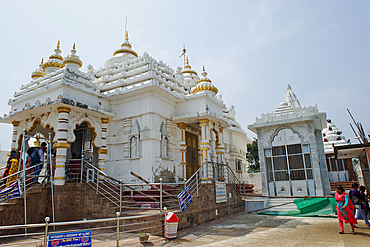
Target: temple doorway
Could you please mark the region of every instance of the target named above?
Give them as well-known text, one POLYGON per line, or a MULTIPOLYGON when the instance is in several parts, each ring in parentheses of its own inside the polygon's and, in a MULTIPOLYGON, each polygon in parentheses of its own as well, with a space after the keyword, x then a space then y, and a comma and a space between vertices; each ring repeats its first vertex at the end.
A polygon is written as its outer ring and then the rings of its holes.
POLYGON ((67 165, 66 169, 67 177, 66 176, 67 182, 79 182, 79 175, 78 175, 81 171, 81 161, 82 157, 87 161, 97 167, 98 165, 98 159, 97 148, 94 147, 93 142, 95 135, 93 130, 86 121, 78 125, 74 131, 75 140, 70 146, 67 153, 67 165))
POLYGON ((186 171, 186 179, 188 179, 197 171, 200 166, 199 167, 198 154, 198 136, 194 134, 187 132, 185 132, 186 144, 186 171))

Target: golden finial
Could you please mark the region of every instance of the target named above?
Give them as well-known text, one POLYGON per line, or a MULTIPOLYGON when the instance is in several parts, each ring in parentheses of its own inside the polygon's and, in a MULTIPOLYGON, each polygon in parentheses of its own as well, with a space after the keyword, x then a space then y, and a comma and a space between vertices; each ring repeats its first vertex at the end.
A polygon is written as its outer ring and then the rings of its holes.
POLYGON ((73 50, 75 50, 75 42, 73 45, 73 50))
POLYGON ((186 64, 188 65, 189 64, 188 57, 187 55, 186 60, 186 64))
POLYGON ((128 41, 129 40, 128 35, 128 31, 126 31, 126 36, 125 40, 128 41))
POLYGON ((57 49, 60 49, 60 40, 58 40, 57 45, 57 49))
POLYGON ((42 57, 41 64, 43 64, 44 59, 42 57))
POLYGON ((205 66, 203 64, 203 70, 205 73, 205 66))

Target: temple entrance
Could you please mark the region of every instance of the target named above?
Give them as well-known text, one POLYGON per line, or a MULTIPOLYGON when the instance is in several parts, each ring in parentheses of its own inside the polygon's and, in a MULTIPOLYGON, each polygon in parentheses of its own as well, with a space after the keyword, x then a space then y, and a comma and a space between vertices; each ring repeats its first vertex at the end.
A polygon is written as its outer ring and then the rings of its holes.
POLYGON ((95 137, 92 127, 91 129, 85 121, 74 130, 74 134, 76 138, 74 142, 73 142, 68 150, 67 155, 68 163, 66 168, 66 172, 67 176, 66 175, 67 182, 79 182, 81 170, 81 161, 82 157, 88 161, 92 164, 97 167, 98 165, 98 159, 97 148, 94 147, 93 142, 95 137))
POLYGON ((194 134, 187 132, 185 132, 186 144, 186 171, 186 179, 188 179, 197 171, 200 166, 199 167, 198 154, 198 136, 194 134))

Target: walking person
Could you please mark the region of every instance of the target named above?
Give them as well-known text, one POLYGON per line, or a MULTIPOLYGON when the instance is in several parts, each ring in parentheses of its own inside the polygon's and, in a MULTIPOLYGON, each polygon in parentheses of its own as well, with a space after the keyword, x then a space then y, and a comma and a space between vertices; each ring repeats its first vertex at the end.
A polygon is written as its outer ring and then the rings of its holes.
POLYGON ((360 192, 359 190, 360 198, 359 202, 360 202, 359 208, 360 209, 356 210, 356 216, 355 216, 357 220, 360 218, 362 218, 365 222, 368 227, 370 227, 370 224, 368 220, 367 213, 368 209, 368 205, 365 192, 366 191, 366 187, 364 186, 360 186, 360 192))
POLYGON ((33 179, 31 178, 33 173, 34 173, 35 169, 34 167, 32 168, 31 168, 33 165, 32 161, 31 156, 33 152, 32 148, 30 148, 27 150, 26 165, 26 169, 25 173, 26 179, 26 185, 32 183, 33 179))
POLYGON ((44 153, 46 149, 46 145, 47 145, 44 141, 40 146, 40 143, 37 139, 34 143, 34 150, 31 156, 32 162, 35 166, 36 164, 34 175, 35 175, 34 179, 34 183, 40 183, 38 182, 39 178, 39 175, 42 169, 43 169, 44 161, 44 153))
POLYGON ((343 221, 350 224, 351 228, 351 233, 354 233, 354 224, 359 224, 354 216, 354 208, 352 203, 347 193, 346 193, 341 185, 338 185, 336 189, 337 193, 335 195, 335 199, 337 203, 337 204, 336 208, 340 227, 341 231, 338 233, 343 234, 344 234, 344 228, 343 221))

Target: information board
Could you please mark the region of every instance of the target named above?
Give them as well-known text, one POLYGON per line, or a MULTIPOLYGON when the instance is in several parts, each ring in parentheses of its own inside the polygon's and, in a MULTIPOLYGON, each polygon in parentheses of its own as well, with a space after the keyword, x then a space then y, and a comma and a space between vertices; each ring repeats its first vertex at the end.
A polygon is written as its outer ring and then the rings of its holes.
POLYGON ((178 196, 179 203, 182 214, 190 204, 191 204, 192 200, 189 187, 186 187, 178 196))
POLYGON ((52 247, 57 246, 57 247, 61 246, 68 247, 92 247, 92 231, 81 231, 79 232, 73 232, 57 234, 49 234, 48 239, 48 247, 52 247))
POLYGON ((216 180, 215 185, 216 201, 216 203, 220 203, 227 202, 226 184, 226 182, 217 182, 216 180))
POLYGON ((21 195, 19 186, 19 182, 17 179, 17 181, 13 183, 4 189, 3 188, 0 192, 0 203, 4 202, 10 199, 18 197, 21 195))

